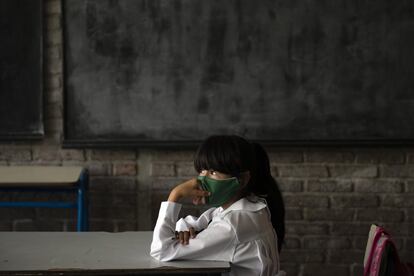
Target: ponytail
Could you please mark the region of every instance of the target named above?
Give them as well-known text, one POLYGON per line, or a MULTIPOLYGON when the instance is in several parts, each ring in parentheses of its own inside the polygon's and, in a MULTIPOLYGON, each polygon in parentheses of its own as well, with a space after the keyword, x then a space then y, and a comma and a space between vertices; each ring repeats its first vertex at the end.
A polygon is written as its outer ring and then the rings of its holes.
POLYGON ((271 214, 271 221, 277 235, 279 252, 280 252, 283 244, 285 233, 285 210, 282 195, 275 180, 271 175, 268 155, 261 145, 257 143, 252 143, 252 145, 255 157, 254 156, 255 162, 254 171, 252 174, 252 181, 249 182, 248 191, 258 196, 265 197, 271 214))

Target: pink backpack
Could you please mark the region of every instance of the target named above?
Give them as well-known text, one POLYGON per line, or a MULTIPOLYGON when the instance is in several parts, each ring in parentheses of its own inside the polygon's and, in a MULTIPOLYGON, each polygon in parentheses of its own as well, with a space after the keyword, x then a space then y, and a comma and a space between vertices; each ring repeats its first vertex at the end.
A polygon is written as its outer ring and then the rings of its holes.
POLYGON ((401 263, 394 243, 389 233, 386 232, 384 228, 376 225, 372 225, 369 234, 364 260, 364 276, 414 276, 414 266, 411 264, 405 264, 401 263))

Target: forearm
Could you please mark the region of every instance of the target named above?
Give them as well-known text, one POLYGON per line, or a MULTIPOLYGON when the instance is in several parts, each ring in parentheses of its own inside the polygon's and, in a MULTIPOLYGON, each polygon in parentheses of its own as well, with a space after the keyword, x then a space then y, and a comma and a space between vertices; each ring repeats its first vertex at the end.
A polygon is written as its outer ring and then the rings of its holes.
POLYGON ((170 193, 168 199, 169 202, 173 202, 177 203, 181 200, 182 196, 179 190, 176 189, 178 188, 174 188, 170 193))
POLYGON ((154 229, 153 238, 151 246, 151 256, 159 260, 163 260, 163 248, 171 246, 175 242, 174 237, 175 239, 175 224, 178 217, 179 212, 181 208, 181 204, 174 203, 168 202, 162 202, 155 228, 154 229))

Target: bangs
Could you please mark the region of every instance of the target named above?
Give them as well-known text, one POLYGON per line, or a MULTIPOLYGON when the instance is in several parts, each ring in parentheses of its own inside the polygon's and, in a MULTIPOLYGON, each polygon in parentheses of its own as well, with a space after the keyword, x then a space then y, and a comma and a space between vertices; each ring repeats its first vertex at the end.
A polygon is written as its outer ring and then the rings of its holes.
POLYGON ((242 172, 249 170, 250 166, 251 158, 250 154, 251 150, 250 143, 238 136, 211 136, 204 141, 199 147, 196 153, 194 161, 194 167, 199 174, 203 170, 213 170, 234 176, 238 176, 242 172))

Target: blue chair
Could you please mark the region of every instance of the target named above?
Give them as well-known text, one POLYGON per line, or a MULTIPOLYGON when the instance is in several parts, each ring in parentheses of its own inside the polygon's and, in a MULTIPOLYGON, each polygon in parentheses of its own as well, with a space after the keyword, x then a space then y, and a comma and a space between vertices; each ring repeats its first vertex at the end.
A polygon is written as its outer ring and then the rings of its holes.
POLYGON ((39 202, 33 201, 6 201, 0 202, 0 207, 29 207, 52 208, 70 208, 77 209, 77 232, 88 231, 88 194, 89 179, 87 170, 81 167, 38 166, 0 166, 0 192, 38 192, 61 193, 76 193, 76 201, 73 202, 59 201, 52 202, 48 201, 39 202))

